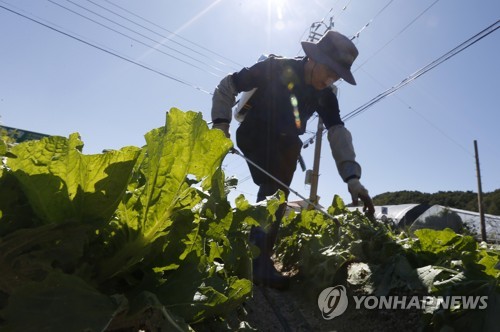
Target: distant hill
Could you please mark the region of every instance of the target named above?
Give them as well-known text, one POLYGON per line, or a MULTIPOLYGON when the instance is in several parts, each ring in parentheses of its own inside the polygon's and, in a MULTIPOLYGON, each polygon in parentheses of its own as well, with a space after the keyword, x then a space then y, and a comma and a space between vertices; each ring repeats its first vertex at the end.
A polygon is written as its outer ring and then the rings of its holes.
MULTIPOLYGON (((380 194, 373 197, 373 201, 375 205, 390 205, 416 203, 427 204, 432 205, 436 204, 455 208, 478 212, 478 206, 477 193, 470 191, 440 191, 436 193, 424 193, 417 191, 399 191, 395 192, 389 192, 380 194)), ((487 193, 483 193, 483 198, 484 212, 488 214, 500 215, 500 189, 487 193)))

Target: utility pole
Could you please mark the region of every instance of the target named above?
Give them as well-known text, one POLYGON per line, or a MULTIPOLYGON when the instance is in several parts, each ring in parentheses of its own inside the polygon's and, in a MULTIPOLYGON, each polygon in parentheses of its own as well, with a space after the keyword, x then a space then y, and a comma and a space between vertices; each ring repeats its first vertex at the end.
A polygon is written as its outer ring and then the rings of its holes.
POLYGON ((480 222, 482 241, 486 241, 487 240, 485 223, 485 219, 483 205, 482 189, 481 178, 479 162, 478 148, 476 139, 475 141, 474 139, 474 148, 475 152, 476 168, 477 177, 478 189, 478 206, 480 217, 480 222))
POLYGON ((313 169, 311 175, 311 181, 310 196, 309 200, 315 204, 318 204, 319 198, 317 195, 318 184, 319 180, 319 174, 320 158, 322 142, 323 123, 321 118, 318 116, 318 122, 317 131, 315 137, 316 141, 314 155, 313 169))
MULTIPOLYGON (((316 205, 318 204, 319 198, 317 194, 319 179, 319 173, 320 159, 324 126, 321 118, 318 117, 317 131, 315 137, 315 146, 313 168, 310 179, 311 183, 310 193, 309 200, 316 205)), ((330 17, 328 26, 324 21, 316 22, 311 25, 309 34, 308 41, 314 42, 319 40, 324 34, 333 28, 333 17, 330 17)), ((333 85, 334 93, 337 94, 337 87, 333 85)), ((314 207, 309 206, 310 209, 314 207)))

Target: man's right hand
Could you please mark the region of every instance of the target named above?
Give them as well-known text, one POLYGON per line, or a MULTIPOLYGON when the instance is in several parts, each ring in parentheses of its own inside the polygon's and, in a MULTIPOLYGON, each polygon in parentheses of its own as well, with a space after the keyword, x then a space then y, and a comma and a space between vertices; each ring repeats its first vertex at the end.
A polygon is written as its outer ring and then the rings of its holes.
POLYGON ((230 126, 229 123, 222 122, 220 123, 214 123, 212 126, 213 129, 218 129, 222 131, 224 131, 223 132, 227 138, 230 138, 229 127, 230 126))

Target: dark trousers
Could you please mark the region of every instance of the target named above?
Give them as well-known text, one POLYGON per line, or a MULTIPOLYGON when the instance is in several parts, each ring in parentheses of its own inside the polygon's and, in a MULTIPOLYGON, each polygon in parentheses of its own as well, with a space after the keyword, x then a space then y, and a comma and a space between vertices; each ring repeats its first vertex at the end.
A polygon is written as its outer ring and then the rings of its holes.
MULTIPOLYGON (((253 162, 258 165, 287 186, 285 187, 277 182, 272 178, 248 162, 252 178, 255 184, 259 186, 257 197, 257 202, 265 200, 266 196, 270 196, 276 193, 280 189, 284 192, 287 200, 289 193, 289 187, 292 181, 299 157, 302 144, 301 140, 296 136, 292 136, 282 135, 278 133, 271 133, 256 126, 241 125, 237 130, 236 135, 237 145, 245 156, 253 162)), ((271 227, 267 233, 260 227, 253 228, 250 235, 250 240, 259 247, 265 256, 270 257, 277 235, 281 218, 283 217, 287 204, 283 204, 278 210, 276 214, 276 221, 271 227)))
POLYGON ((289 194, 289 187, 292 181, 299 157, 302 143, 298 136, 288 136, 277 133, 272 133, 260 132, 258 127, 252 129, 251 133, 243 124, 237 129, 236 136, 237 145, 246 157, 286 185, 287 187, 282 186, 269 176, 252 165, 248 163, 252 178, 255 184, 259 186, 259 190, 257 196, 257 201, 262 201, 268 196, 273 195, 279 189, 283 190, 287 198, 289 194))

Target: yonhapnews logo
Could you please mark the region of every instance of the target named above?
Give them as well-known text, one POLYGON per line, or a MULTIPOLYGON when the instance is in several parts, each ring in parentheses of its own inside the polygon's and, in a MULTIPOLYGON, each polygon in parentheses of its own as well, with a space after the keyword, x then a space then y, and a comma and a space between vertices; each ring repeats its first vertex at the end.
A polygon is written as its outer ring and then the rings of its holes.
POLYGON ((326 288, 320 294, 318 298, 318 305, 324 319, 329 320, 335 317, 339 316, 344 313, 347 308, 348 304, 348 299, 346 289, 343 285, 338 285, 338 286, 326 288))
MULTIPOLYGON (((488 296, 374 296, 372 295, 368 296, 364 295, 362 296, 353 296, 356 310, 362 308, 370 310, 375 309, 418 309, 434 308, 451 309, 455 308, 468 309, 486 309, 488 305, 488 296)), ((324 319, 329 320, 342 315, 346 310, 349 302, 345 286, 339 285, 324 289, 320 294, 318 298, 318 306, 324 319)))

